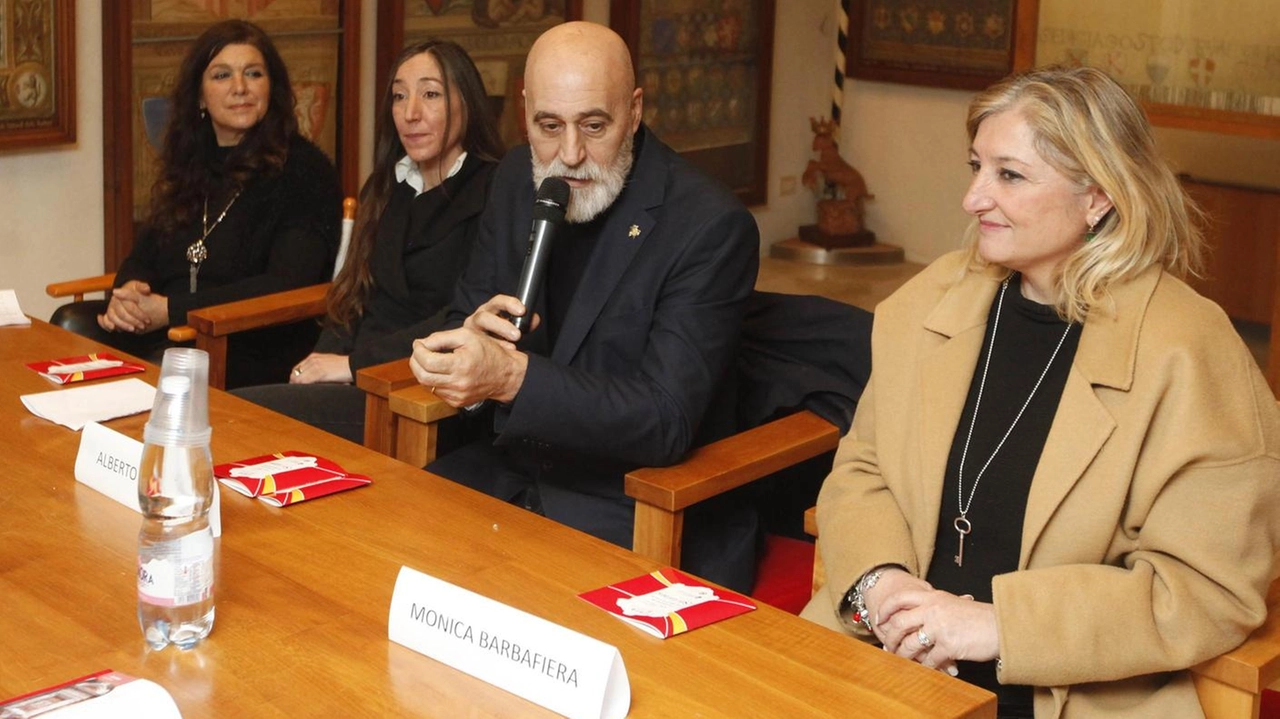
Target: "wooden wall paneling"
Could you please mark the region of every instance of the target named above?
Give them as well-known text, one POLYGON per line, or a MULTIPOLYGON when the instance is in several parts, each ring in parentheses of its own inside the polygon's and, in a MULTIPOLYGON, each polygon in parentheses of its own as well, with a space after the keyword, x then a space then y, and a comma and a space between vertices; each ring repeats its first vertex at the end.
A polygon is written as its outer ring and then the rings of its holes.
POLYGON ((132 247, 133 229, 132 206, 133 185, 132 176, 132 138, 130 104, 132 95, 131 58, 131 11, 129 3, 109 2, 102 5, 103 55, 104 220, 104 269, 109 272, 117 269, 132 247))
POLYGON ((1271 322, 1277 265, 1276 249, 1280 236, 1280 191, 1207 181, 1182 176, 1182 185, 1207 214, 1206 236, 1210 250, 1204 278, 1191 279, 1197 290, 1221 305, 1228 315, 1235 319, 1264 324, 1271 322))
POLYGON ((360 48, 361 2, 357 0, 345 0, 340 14, 342 25, 341 56, 339 74, 340 83, 337 94, 342 129, 338 139, 338 167, 344 197, 358 197, 361 180, 360 174, 359 121, 361 96, 360 87, 360 48))
POLYGON ((1209 250, 1204 277, 1190 279, 1190 283, 1202 294, 1218 303, 1231 318, 1271 326, 1265 373, 1271 388, 1280 398, 1280 249, 1280 190, 1245 186, 1195 179, 1184 175, 1179 177, 1187 191, 1207 215, 1206 238, 1209 250))

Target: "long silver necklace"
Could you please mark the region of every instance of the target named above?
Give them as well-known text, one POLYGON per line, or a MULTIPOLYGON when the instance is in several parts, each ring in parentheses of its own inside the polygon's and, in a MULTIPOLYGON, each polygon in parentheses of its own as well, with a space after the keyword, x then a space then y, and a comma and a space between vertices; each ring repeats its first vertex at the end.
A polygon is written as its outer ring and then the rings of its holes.
POLYGON ((188 246, 186 253, 186 258, 190 265, 189 274, 189 291, 194 294, 197 289, 197 276, 201 265, 208 256, 208 252, 205 241, 213 231, 222 221, 242 191, 238 189, 233 195, 211 226, 208 223, 208 196, 205 197, 202 215, 202 235, 188 246))
POLYGON ((1010 280, 1006 278, 1002 284, 993 321, 991 337, 970 424, 963 449, 958 473, 957 494, 959 514, 953 521, 953 526, 958 534, 958 552, 953 559, 958 566, 962 566, 965 537, 972 531, 972 525, 967 516, 980 481, 992 461, 1012 432, 1032 400, 1059 352, 1072 326, 1070 322, 1060 338, 1045 368, 1040 375, 1028 396, 1009 427, 977 474, 966 502, 963 495, 964 469, 976 420, 982 399, 1001 314, 1003 299, 1010 280))

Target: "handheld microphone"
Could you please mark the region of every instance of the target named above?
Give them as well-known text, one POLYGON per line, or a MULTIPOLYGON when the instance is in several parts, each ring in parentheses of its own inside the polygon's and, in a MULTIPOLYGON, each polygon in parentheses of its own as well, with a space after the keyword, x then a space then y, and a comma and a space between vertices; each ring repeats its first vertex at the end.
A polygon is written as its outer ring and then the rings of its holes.
POLYGON ((514 326, 522 331, 533 315, 532 306, 542 282, 553 236, 564 220, 566 208, 570 198, 570 188, 563 179, 556 177, 547 177, 542 182, 537 192, 533 212, 533 219, 525 261, 521 271, 516 297, 527 308, 524 315, 513 319, 514 326))

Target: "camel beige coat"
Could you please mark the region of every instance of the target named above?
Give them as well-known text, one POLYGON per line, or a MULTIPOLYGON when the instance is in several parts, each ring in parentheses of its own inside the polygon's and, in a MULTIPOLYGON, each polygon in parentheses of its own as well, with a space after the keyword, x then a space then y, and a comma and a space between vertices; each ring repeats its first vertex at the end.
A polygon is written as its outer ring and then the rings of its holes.
MULTIPOLYGON (((1005 683, 1034 684, 1036 717, 1158 716, 1165 719, 1202 716, 1186 668, 1234 647, 1266 618, 1265 598, 1280 537, 1280 412, 1254 361, 1221 310, 1175 278, 1154 268, 1111 291, 1115 310, 1092 314, 1085 326, 1029 495, 1023 526, 1019 570, 992 580, 1005 683)), ((934 263, 877 308, 873 334, 873 374, 848 436, 844 437, 817 504, 821 551, 829 582, 808 605, 803 616, 837 629, 834 606, 856 579, 875 565, 897 562, 918 576, 931 563, 941 497, 948 455, 981 347, 989 308, 1000 283, 994 272, 962 274, 962 258, 955 252, 934 263)))

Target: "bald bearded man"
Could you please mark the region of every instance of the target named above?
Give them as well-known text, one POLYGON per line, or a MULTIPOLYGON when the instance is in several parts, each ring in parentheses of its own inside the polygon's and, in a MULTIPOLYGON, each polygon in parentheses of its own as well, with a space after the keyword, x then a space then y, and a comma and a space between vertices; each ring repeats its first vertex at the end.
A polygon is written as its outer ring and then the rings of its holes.
MULTIPOLYGON (((446 329, 416 342, 411 363, 418 380, 454 407, 468 407, 483 402, 492 408, 495 437, 451 452, 427 469, 627 548, 632 544, 633 503, 623 492, 623 476, 630 468, 677 463, 692 447, 733 432, 732 368, 745 302, 757 278, 759 239, 753 217, 728 190, 684 161, 641 123, 643 99, 624 40, 604 26, 575 21, 548 30, 534 44, 527 59, 524 94, 529 145, 512 150, 497 169, 471 261, 456 290, 446 329), (527 249, 536 186, 551 176, 563 178, 572 189, 565 224, 554 237, 544 285, 530 309, 514 297, 527 249), (523 334, 508 317, 534 313, 523 334)), ((754 566, 756 514, 745 496, 731 496, 690 513, 686 527, 682 567, 735 589, 750 590, 754 566)))

